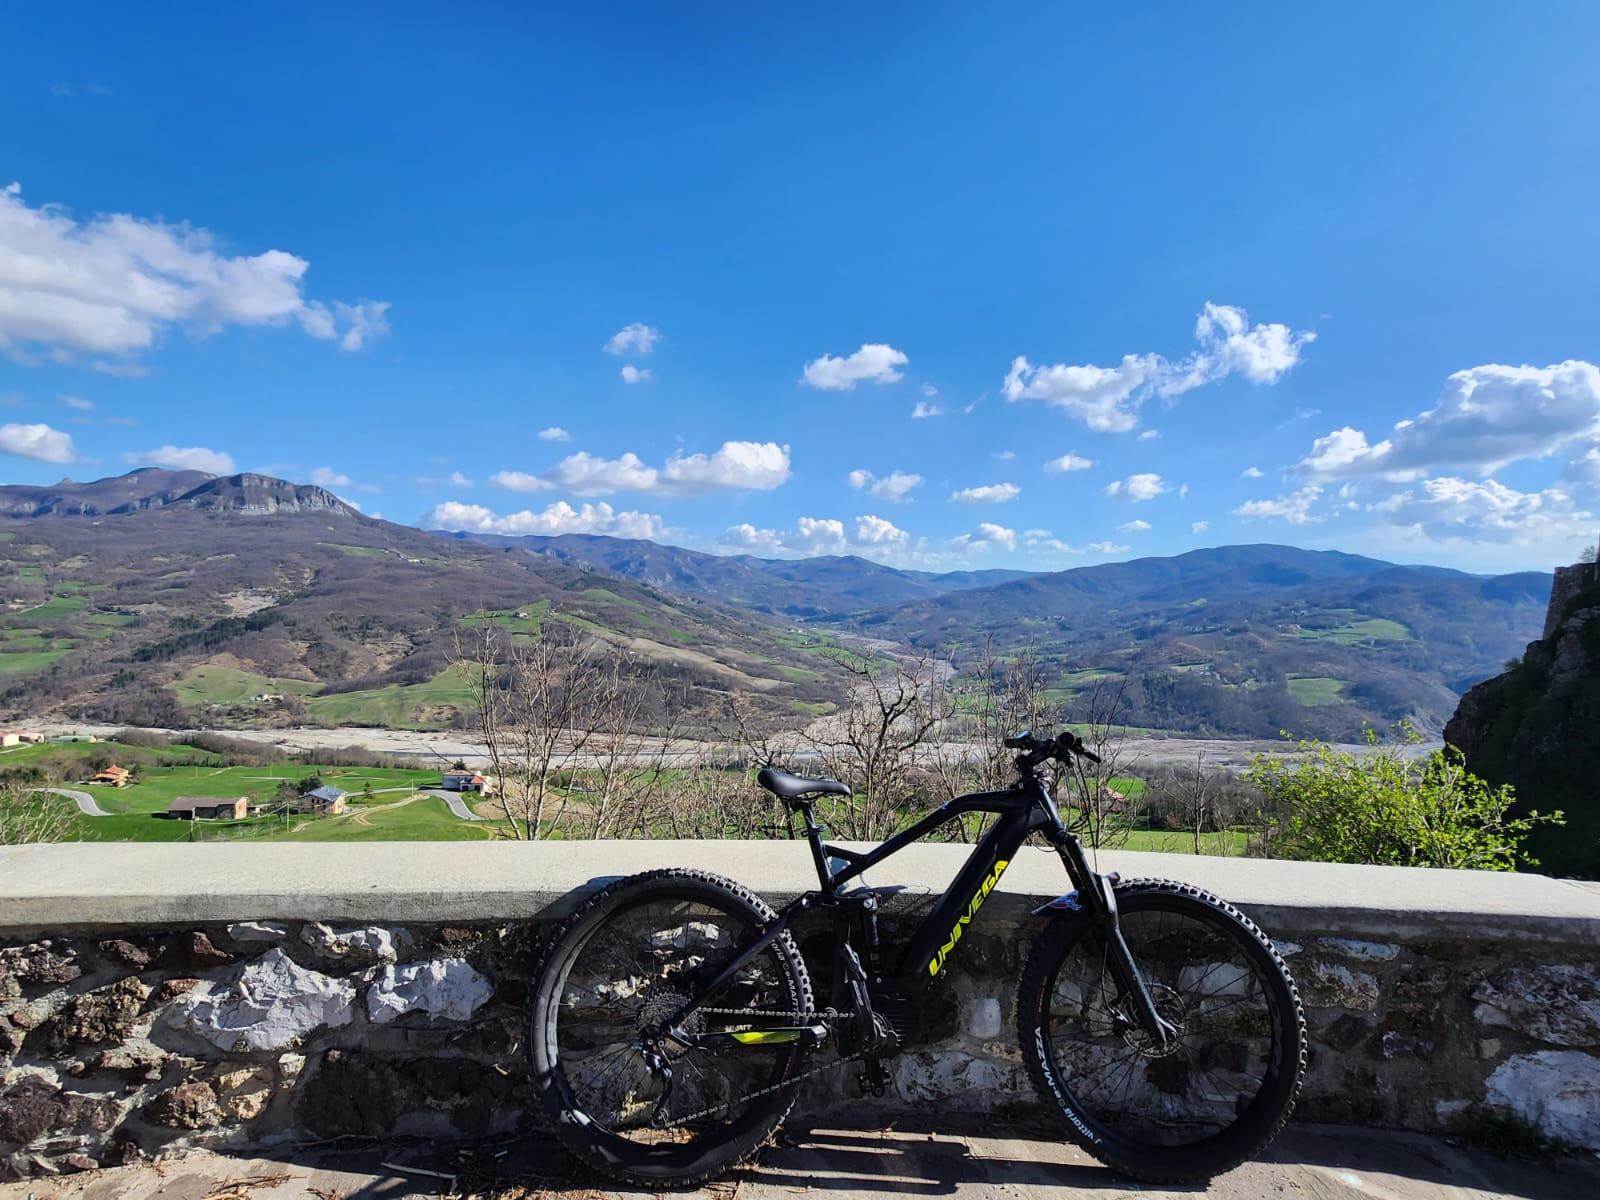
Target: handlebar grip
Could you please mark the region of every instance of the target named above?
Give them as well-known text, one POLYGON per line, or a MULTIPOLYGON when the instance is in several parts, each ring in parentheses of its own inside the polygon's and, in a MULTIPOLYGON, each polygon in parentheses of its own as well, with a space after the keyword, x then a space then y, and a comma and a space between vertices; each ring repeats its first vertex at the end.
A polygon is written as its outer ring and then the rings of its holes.
POLYGON ((1037 742, 1029 730, 1003 739, 1003 747, 1010 749, 1030 750, 1037 747, 1037 742))

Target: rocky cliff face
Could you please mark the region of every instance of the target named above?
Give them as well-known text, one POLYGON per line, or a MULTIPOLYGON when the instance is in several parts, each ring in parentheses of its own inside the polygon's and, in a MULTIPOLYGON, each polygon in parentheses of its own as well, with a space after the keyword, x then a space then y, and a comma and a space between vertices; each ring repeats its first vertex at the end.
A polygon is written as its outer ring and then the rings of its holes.
POLYGON ((1584 564, 1559 572, 1543 639, 1530 643, 1521 659, 1503 673, 1468 690, 1444 731, 1445 740, 1462 749, 1469 770, 1495 783, 1514 784, 1521 809, 1564 810, 1566 825, 1538 829, 1528 843, 1528 852, 1540 861, 1540 871, 1600 879, 1600 704, 1600 576, 1592 565, 1584 564))
POLYGON ((170 471, 144 467, 122 476, 86 483, 64 480, 51 487, 0 485, 0 516, 30 518, 60 516, 117 516, 173 506, 239 514, 312 513, 353 516, 356 511, 324 488, 248 473, 219 477, 196 471, 170 471))

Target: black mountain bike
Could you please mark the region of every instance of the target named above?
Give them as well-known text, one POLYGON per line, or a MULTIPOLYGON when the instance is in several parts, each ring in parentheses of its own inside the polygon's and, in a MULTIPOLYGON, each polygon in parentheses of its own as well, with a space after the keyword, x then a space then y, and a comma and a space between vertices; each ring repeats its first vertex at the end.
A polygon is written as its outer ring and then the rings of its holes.
POLYGON ((1226 902, 1183 883, 1095 873, 1038 772, 1045 763, 1097 758, 1066 731, 1046 741, 1025 733, 1009 740, 1020 776, 1010 789, 957 797, 866 854, 826 843, 813 809, 818 795, 851 795, 844 783, 763 769, 757 780, 802 817, 821 886, 776 912, 746 887, 707 872, 656 870, 610 884, 567 922, 550 944, 534 993, 530 1050, 540 1102, 558 1137, 581 1161, 618 1180, 644 1186, 701 1182, 743 1161, 777 1130, 804 1080, 849 1060, 863 1062, 862 1086, 880 1096, 891 1081, 883 1061, 920 1037, 925 997, 1009 863, 1031 833, 1057 849, 1075 890, 1035 910, 1043 918, 1016 996, 1016 1026, 1022 1055, 1041 1100, 1064 1120, 1064 1132, 1100 1161, 1129 1176, 1158 1183, 1198 1182, 1233 1167, 1262 1149, 1288 1119, 1304 1071, 1305 1025, 1299 997, 1281 957, 1253 923, 1226 902), (995 817, 944 895, 901 948, 879 945, 876 892, 842 886, 947 821, 974 811, 995 817), (812 908, 833 915, 830 1003, 820 1011, 790 924, 812 908), (835 1052, 817 1066, 811 1056, 830 1041, 835 1052))

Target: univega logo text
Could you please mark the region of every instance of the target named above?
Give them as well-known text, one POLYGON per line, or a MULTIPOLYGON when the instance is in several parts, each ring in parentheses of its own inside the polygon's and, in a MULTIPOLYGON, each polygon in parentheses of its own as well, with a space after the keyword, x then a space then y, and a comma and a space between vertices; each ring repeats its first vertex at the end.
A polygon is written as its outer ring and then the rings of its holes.
POLYGON ((931 976, 937 976, 945 963, 947 957, 961 938, 963 929, 977 913, 987 896, 996 885, 1009 860, 997 860, 992 871, 984 881, 951 931, 948 939, 929 962, 928 969, 931 976))

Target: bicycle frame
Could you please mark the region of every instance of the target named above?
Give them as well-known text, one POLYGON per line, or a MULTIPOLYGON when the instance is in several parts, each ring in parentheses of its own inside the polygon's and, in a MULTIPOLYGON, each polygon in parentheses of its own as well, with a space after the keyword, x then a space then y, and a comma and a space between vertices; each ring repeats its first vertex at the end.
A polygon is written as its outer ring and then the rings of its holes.
MULTIPOLYGON (((674 1031, 695 1009, 703 1005, 806 910, 858 902, 854 896, 840 894, 840 887, 950 820, 975 811, 999 817, 983 835, 943 895, 913 933, 889 978, 875 977, 872 984, 915 997, 941 973, 969 925, 1028 836, 1036 831, 1056 848, 1076 892, 1042 908, 1077 907, 1098 924, 1106 935, 1113 978, 1133 1006, 1132 1017, 1162 1046, 1171 1028, 1158 1014, 1118 928, 1113 877, 1094 872, 1077 837, 1067 829, 1047 788, 1036 773, 1029 771, 1011 789, 968 794, 947 802, 868 852, 857 851, 822 841, 827 829, 817 822, 811 801, 794 802, 804 821, 820 887, 789 902, 763 930, 759 938, 731 961, 666 1023, 674 1031), (834 859, 846 864, 835 871, 834 859)), ((798 1040, 813 1033, 809 1026, 761 1031, 763 1038, 740 1038, 748 1043, 798 1040)), ((696 1041, 692 1034, 678 1040, 696 1041)))

